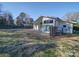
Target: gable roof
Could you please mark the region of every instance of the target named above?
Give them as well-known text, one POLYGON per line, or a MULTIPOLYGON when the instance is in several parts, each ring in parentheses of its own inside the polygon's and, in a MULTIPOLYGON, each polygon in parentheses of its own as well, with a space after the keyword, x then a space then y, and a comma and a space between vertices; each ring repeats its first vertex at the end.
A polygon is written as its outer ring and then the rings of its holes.
POLYGON ((46 16, 40 16, 34 23, 34 24, 38 24, 38 23, 42 22, 43 18, 49 18, 54 19, 60 22, 62 22, 64 21, 59 18, 60 17, 56 17, 46 16))
POLYGON ((34 24, 38 24, 38 23, 42 22, 43 16, 40 16, 35 22, 34 20, 34 24))

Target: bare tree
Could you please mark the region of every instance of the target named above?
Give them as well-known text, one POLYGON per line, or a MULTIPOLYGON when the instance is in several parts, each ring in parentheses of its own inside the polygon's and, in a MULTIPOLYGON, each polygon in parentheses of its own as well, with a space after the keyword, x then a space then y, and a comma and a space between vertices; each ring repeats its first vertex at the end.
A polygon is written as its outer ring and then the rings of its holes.
POLYGON ((79 19, 79 12, 69 12, 68 14, 67 12, 63 18, 65 21, 72 22, 77 22, 79 19))

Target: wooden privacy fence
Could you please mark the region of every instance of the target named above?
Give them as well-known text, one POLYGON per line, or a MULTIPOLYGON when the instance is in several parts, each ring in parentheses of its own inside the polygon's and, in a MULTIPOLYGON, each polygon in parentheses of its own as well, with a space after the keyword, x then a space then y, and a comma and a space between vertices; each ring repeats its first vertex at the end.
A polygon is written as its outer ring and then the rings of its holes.
POLYGON ((50 26, 50 36, 52 37, 62 35, 62 32, 57 30, 57 27, 50 26))

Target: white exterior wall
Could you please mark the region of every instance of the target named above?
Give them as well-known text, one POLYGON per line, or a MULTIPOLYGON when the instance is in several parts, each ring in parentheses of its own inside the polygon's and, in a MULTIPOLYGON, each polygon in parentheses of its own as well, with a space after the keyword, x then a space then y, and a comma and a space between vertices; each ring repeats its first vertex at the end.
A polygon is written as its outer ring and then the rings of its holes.
POLYGON ((55 26, 55 19, 51 19, 51 18, 44 17, 42 21, 42 27, 43 25, 42 31, 46 33, 50 33, 50 30, 49 32, 50 28, 48 31, 45 31, 47 25, 49 29, 49 25, 50 26, 55 26), (46 20, 53 20, 53 23, 48 23, 44 24, 45 19, 46 20))
MULTIPOLYGON (((44 33, 49 33, 49 31, 44 31, 46 25, 50 26, 50 25, 58 27, 58 30, 62 32, 63 31, 65 33, 71 33, 72 35, 73 31, 73 24, 65 22, 62 22, 60 23, 54 19, 49 18, 45 17, 42 19, 42 26, 41 31, 46 32, 44 33), (53 23, 49 23, 45 24, 44 23, 45 20, 53 20, 53 23), (66 27, 63 27, 63 25, 66 25, 66 27), (56 22, 56 23, 55 24, 55 22, 56 22), (63 30, 62 31, 62 29, 63 29, 63 30)), ((33 26, 34 30, 39 30, 40 28, 39 29, 38 25, 35 25, 33 26)))
POLYGON ((45 25, 53 25, 54 27, 55 23, 55 19, 48 18, 46 17, 47 18, 44 17, 42 21, 42 24, 45 25), (48 24, 44 24, 45 19, 46 20, 53 20, 53 23, 48 24))
POLYGON ((73 24, 68 23, 64 23, 58 26, 58 28, 59 31, 62 31, 63 28, 63 33, 73 33, 73 24), (66 25, 66 27, 63 27, 63 25, 66 25))
POLYGON ((38 25, 33 25, 33 29, 35 30, 39 30, 38 27, 38 25))
POLYGON ((68 24, 70 28, 69 33, 73 33, 73 24, 68 24))

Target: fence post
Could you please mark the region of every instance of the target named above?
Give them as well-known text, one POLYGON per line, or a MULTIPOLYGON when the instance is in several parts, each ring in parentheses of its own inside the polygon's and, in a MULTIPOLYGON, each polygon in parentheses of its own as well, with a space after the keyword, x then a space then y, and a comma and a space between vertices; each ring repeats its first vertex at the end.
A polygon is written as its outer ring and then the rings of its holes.
POLYGON ((54 37, 54 27, 52 26, 50 26, 50 37, 54 37))

